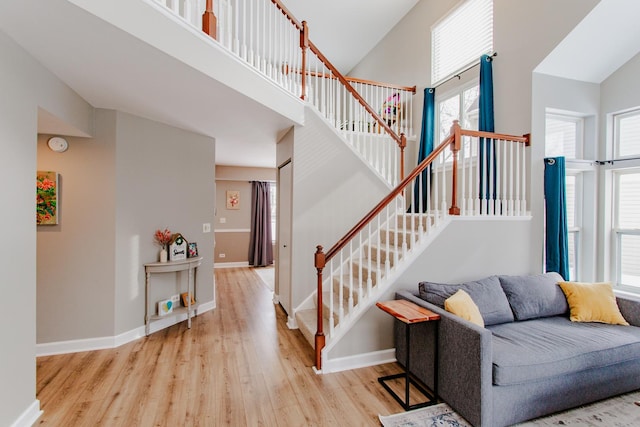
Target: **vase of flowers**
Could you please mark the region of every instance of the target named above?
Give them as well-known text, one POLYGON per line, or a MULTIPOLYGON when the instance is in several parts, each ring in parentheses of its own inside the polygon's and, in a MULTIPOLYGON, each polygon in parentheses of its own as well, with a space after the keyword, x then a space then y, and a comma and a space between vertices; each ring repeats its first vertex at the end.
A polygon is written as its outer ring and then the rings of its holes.
POLYGON ((159 262, 167 262, 168 256, 167 249, 167 245, 170 241, 172 237, 172 233, 167 227, 163 230, 158 229, 155 233, 154 238, 155 242, 160 245, 161 249, 159 256, 159 262))

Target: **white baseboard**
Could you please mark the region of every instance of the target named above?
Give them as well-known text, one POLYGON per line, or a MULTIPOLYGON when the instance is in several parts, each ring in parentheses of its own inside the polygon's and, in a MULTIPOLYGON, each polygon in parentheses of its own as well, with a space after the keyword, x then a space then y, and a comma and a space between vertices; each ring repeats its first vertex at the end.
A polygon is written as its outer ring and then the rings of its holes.
POLYGON ((288 328, 293 330, 298 329, 297 321, 296 321, 295 317, 288 316, 287 322, 287 326, 288 328))
MULTIPOLYGON (((115 348, 140 338, 145 337, 145 328, 144 325, 115 336, 64 341, 40 344, 36 344, 36 357, 71 353, 115 348)), ((188 314, 182 313, 179 315, 156 321, 150 325, 150 334, 186 320, 188 314)), ((215 308, 217 303, 213 300, 199 305, 195 311, 196 315, 200 315, 215 308)), ((192 318, 192 321, 197 321, 197 318, 192 318)))
POLYGON ((9 427, 30 427, 34 425, 43 412, 40 408, 39 400, 36 399, 9 427))
POLYGON ((219 268, 230 268, 245 267, 249 267, 249 265, 248 261, 244 262, 230 262, 222 263, 214 262, 214 269, 219 268))
POLYGON ((322 370, 317 372, 324 374, 360 368, 378 365, 386 363, 396 362, 395 349, 388 349, 379 351, 332 359, 322 361, 322 370))

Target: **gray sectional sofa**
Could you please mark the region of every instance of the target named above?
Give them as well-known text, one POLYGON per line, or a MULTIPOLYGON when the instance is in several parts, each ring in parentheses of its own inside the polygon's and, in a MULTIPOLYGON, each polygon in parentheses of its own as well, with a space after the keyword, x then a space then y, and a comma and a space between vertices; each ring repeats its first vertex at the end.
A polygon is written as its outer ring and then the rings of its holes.
MULTIPOLYGON (((640 299, 616 297, 618 307, 630 326, 571 322, 566 298, 557 283, 563 279, 555 273, 525 276, 493 276, 474 282, 453 285, 421 282, 417 292, 399 291, 396 298, 409 300, 440 314, 439 330, 438 379, 440 397, 474 426, 497 427, 510 425, 640 388, 640 299), (486 327, 481 327, 443 310, 444 299, 463 288, 477 305, 486 327)), ((411 372, 428 386, 433 387, 433 323, 413 325, 411 332, 411 372)), ((399 361, 406 360, 403 326, 396 322, 396 356, 399 361)))

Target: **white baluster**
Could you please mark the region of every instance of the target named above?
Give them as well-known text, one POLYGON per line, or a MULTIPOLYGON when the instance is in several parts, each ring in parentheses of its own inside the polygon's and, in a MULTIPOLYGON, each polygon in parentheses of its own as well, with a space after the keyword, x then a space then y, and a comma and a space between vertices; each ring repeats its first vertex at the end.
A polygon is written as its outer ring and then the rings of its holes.
POLYGON ((355 257, 353 250, 353 238, 349 243, 349 282, 348 305, 348 314, 351 314, 354 306, 353 288, 354 288, 353 278, 354 274, 354 267, 353 262, 355 257))
POLYGON ((342 323, 344 316, 344 294, 343 296, 344 288, 344 271, 343 266, 344 268, 344 263, 343 254, 344 250, 340 250, 339 276, 339 284, 338 295, 339 313, 338 317, 339 319, 339 323, 342 323))

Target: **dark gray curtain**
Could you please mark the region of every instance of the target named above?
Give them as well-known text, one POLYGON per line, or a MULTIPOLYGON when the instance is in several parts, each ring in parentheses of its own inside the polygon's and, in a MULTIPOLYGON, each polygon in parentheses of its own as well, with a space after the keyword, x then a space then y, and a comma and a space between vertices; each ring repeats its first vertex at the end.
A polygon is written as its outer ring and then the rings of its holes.
POLYGON ((273 252, 271 226, 270 187, 269 182, 252 181, 251 231, 249 253, 249 265, 258 267, 273 265, 273 252))

